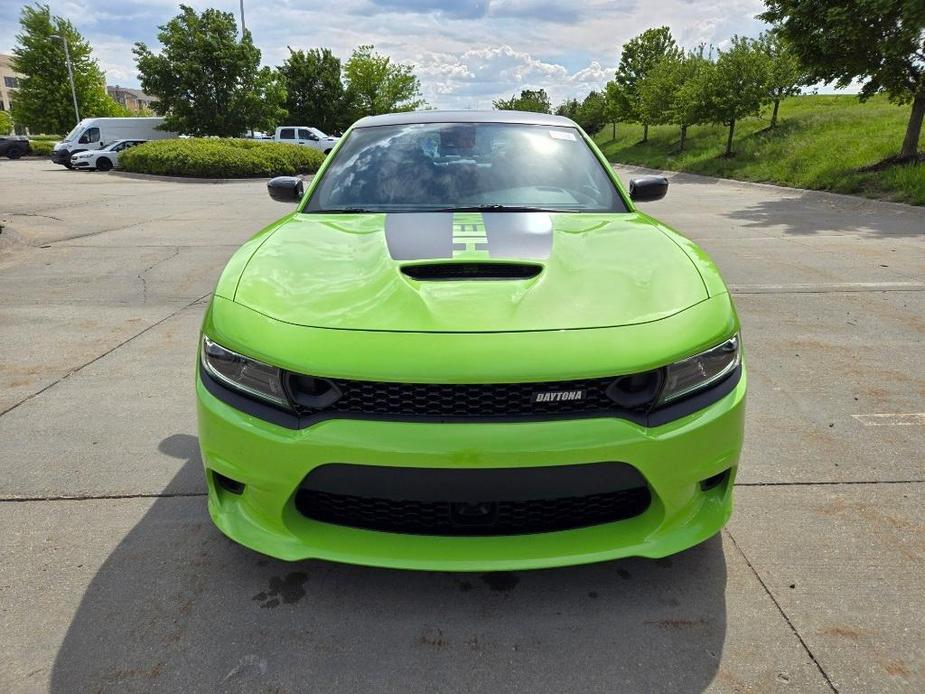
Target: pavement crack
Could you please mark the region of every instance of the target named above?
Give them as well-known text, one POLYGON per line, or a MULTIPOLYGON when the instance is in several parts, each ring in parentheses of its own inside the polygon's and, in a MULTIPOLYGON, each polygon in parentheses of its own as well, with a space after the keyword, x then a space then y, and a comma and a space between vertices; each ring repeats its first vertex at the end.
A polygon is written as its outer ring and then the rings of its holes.
POLYGON ((159 259, 139 272, 137 277, 142 283, 143 295, 142 300, 142 304, 147 304, 147 282, 145 276, 147 273, 159 265, 177 257, 180 252, 180 246, 174 246, 172 255, 159 259))
POLYGON ((43 214, 39 213, 11 213, 11 217, 21 216, 22 217, 36 217, 48 219, 61 222, 65 221, 60 218, 50 215, 43 214))
POLYGON ((751 562, 728 529, 724 529, 725 534, 727 535, 735 548, 746 563, 748 567, 773 603, 784 620, 790 629, 799 641, 802 647, 826 682, 831 691, 837 694, 839 690, 821 664, 817 659, 802 636, 796 628, 791 620, 751 562))
POLYGON ((146 493, 87 495, 53 495, 31 496, 0 496, 0 503, 6 503, 60 501, 82 501, 107 500, 161 498, 194 498, 207 496, 207 492, 180 492, 172 493, 162 492, 160 493, 146 493))
POLYGON ((160 325, 209 296, 211 292, 207 293, 181 306, 171 313, 123 341, 63 375, 44 387, 29 395, 0 412, 0 417, 4 416, 31 400, 61 383, 80 371, 112 353, 144 334, 160 325))

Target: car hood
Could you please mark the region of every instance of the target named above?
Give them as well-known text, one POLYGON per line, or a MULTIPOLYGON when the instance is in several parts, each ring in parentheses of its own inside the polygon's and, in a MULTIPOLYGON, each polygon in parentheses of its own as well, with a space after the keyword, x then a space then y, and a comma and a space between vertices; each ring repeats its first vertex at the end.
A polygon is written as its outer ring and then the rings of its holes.
POLYGON ((499 332, 576 329, 629 325, 659 320, 684 310, 708 298, 704 282, 690 257, 657 222, 639 213, 607 214, 494 213, 296 214, 286 220, 257 247, 240 276, 233 301, 269 317, 292 324, 337 329, 431 332, 499 332), (417 280, 408 275, 419 265, 439 276, 457 270, 460 262, 482 271, 488 264, 518 263, 502 272, 525 269, 536 276, 518 279, 417 280))

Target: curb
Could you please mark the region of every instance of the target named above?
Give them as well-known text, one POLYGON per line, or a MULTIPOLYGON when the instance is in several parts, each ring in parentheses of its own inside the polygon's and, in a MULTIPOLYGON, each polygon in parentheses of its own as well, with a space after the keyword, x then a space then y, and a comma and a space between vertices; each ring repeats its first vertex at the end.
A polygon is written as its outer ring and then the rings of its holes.
POLYGON ((206 178, 157 175, 120 171, 108 171, 107 175, 130 179, 197 184, 224 184, 243 183, 270 180, 266 177, 232 178, 206 178))

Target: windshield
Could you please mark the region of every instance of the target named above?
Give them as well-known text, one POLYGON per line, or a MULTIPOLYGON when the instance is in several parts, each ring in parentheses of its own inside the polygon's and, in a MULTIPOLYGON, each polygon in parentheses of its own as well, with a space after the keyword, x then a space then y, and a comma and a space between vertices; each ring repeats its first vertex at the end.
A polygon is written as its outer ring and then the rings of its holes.
POLYGON ((576 128, 499 123, 433 123, 359 128, 352 131, 328 167, 303 212, 367 212, 482 210, 534 210, 575 212, 624 212, 628 211, 615 186, 576 128))
POLYGON ((63 139, 63 141, 71 141, 75 139, 78 134, 83 128, 83 123, 78 123, 63 139))

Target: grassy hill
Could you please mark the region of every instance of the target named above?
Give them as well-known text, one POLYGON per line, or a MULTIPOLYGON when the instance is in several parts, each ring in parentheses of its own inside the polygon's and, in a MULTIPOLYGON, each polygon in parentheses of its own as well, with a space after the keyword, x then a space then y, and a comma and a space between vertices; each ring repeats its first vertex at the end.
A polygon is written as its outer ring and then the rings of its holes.
POLYGON ((890 104, 885 97, 877 97, 865 103, 850 95, 811 95, 790 98, 781 103, 778 126, 770 131, 767 117, 747 119, 737 124, 734 157, 723 157, 727 129, 721 126, 697 126, 689 129, 685 152, 677 153, 678 128, 673 126, 649 127, 649 142, 641 144, 642 126, 619 123, 615 141, 609 125, 594 138, 611 161, 666 170, 676 170, 721 177, 845 193, 925 205, 925 164, 887 167, 873 172, 860 170, 898 153, 909 114, 909 106, 901 107, 890 104))

